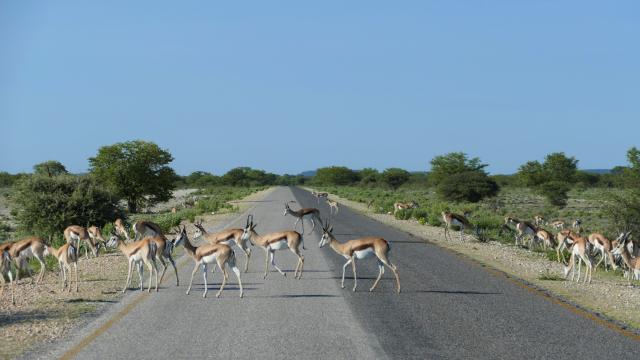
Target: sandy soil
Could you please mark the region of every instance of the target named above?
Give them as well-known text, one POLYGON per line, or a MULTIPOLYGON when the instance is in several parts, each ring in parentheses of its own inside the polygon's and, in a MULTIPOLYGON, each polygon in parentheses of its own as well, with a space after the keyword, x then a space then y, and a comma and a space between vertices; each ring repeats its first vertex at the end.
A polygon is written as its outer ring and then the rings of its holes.
POLYGON ((589 310, 599 316, 617 321, 640 332, 640 286, 628 286, 627 280, 616 274, 599 269, 593 274, 593 282, 589 285, 562 280, 563 268, 560 263, 549 261, 544 254, 530 251, 526 249, 493 241, 481 243, 466 234, 462 243, 456 233, 452 240, 445 239, 443 228, 423 225, 414 220, 397 220, 392 215, 372 213, 365 204, 351 201, 332 194, 331 198, 339 201, 341 205, 347 206, 365 215, 438 245, 464 255, 489 266, 523 280, 560 298, 578 306, 589 310), (550 277, 554 280, 543 280, 550 277))

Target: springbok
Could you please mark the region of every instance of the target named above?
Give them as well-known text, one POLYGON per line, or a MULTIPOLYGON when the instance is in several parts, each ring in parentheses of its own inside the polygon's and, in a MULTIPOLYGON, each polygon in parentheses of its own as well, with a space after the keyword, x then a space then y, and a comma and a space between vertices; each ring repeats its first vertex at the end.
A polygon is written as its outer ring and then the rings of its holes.
POLYGON ((11 263, 12 261, 10 253, 11 246, 15 243, 11 242, 0 243, 0 282, 1 280, 0 299, 1 299, 4 293, 5 284, 5 280, 4 276, 7 275, 9 279, 9 285, 11 289, 11 301, 12 305, 15 305, 15 284, 11 270, 11 263))
POLYGON ((553 221, 551 224, 552 227, 557 230, 563 230, 565 227, 565 222, 562 220, 555 220, 557 221, 553 221))
POLYGON ((131 241, 129 234, 129 232, 126 227, 125 224, 122 219, 118 218, 114 223, 114 225, 116 233, 120 235, 125 237, 126 241, 129 242, 131 241))
POLYGON ((553 249, 557 247, 557 244, 553 235, 553 234, 546 230, 542 228, 538 228, 534 236, 534 242, 541 242, 545 251, 549 248, 553 249))
MULTIPOLYGON (((95 258, 98 256, 97 248, 93 240, 88 231, 84 227, 76 225, 72 225, 67 227, 64 231, 64 237, 67 243, 73 243, 76 249, 80 249, 81 241, 85 243, 91 251, 95 258)), ((85 247, 85 256, 88 260, 89 257, 87 247, 85 247)))
POLYGON ((262 248, 265 252, 265 268, 264 279, 266 279, 268 272, 269 258, 271 258, 271 264, 282 276, 287 276, 275 263, 275 251, 280 250, 289 249, 299 258, 294 271, 294 277, 301 280, 304 264, 304 255, 301 254, 299 248, 300 244, 303 243, 303 234, 293 231, 285 231, 275 232, 263 235, 258 235, 255 231, 257 224, 253 224, 253 215, 247 216, 247 223, 243 232, 242 237, 243 241, 249 241, 253 244, 262 248))
POLYGON ((354 280, 354 285, 352 291, 356 291, 357 285, 356 264, 356 260, 364 259, 373 256, 377 257, 379 273, 375 281, 369 291, 372 292, 376 287, 385 271, 383 266, 387 266, 394 274, 396 281, 398 295, 401 291, 401 287, 398 272, 396 266, 389 261, 388 255, 390 251, 389 243, 385 239, 378 237, 367 237, 350 240, 344 243, 339 243, 332 233, 333 227, 329 225, 327 220, 327 225, 323 225, 323 233, 319 245, 320 248, 328 244, 337 253, 347 259, 346 263, 343 266, 341 286, 344 290, 344 284, 346 267, 351 263, 354 280))
POLYGON ((534 216, 534 224, 537 226, 545 225, 546 223, 545 218, 541 215, 538 215, 534 216))
POLYGON ((450 212, 443 211, 441 214, 443 221, 445 224, 444 233, 445 231, 445 241, 448 235, 451 240, 453 239, 449 233, 451 226, 458 226, 460 230, 460 241, 463 241, 463 232, 465 228, 473 228, 473 225, 468 221, 466 217, 461 215, 450 212))
POLYGON ((560 262, 565 263, 566 259, 564 255, 564 250, 571 247, 574 241, 579 235, 569 229, 564 229, 557 233, 555 237, 557 245, 556 249, 557 257, 557 261, 560 262), (562 258, 562 261, 559 259, 562 258))
POLYGON ((607 260, 609 260, 610 265, 615 271, 617 268, 612 252, 612 241, 606 237, 601 234, 597 233, 593 233, 588 236, 588 240, 595 249, 599 251, 601 255, 601 259, 595 266, 596 270, 599 265, 604 261, 604 267, 605 271, 608 271, 607 264, 607 260))
POLYGON ((150 221, 142 220, 136 222, 133 227, 134 233, 134 242, 144 238, 148 236, 164 236, 163 232, 159 225, 150 221))
POLYGON ((524 245, 524 236, 527 235, 531 236, 533 238, 537 232, 536 226, 526 221, 522 221, 512 217, 507 216, 505 219, 505 225, 510 225, 514 226, 517 232, 515 239, 515 245, 517 246, 520 239, 521 245, 524 245))
MULTIPOLYGON (((573 239, 573 245, 566 245, 571 247, 571 256, 569 261, 569 265, 564 267, 564 277, 567 278, 569 271, 571 271, 571 281, 573 281, 575 273, 575 261, 578 261, 578 276, 576 282, 580 282, 581 263, 584 262, 587 268, 585 276, 584 283, 588 282, 591 283, 592 277, 593 261, 590 254, 590 244, 586 238, 579 236, 573 239)), ((569 238, 565 238, 565 242, 569 238)))
POLYGON ((413 209, 418 207, 418 204, 414 201, 410 201, 412 202, 406 203, 398 202, 394 203, 393 208, 394 206, 394 210, 393 214, 395 215, 398 211, 402 210, 413 209))
MULTIPOLYGON (((289 205, 290 202, 285 203, 284 216, 288 214, 294 216, 292 217, 298 218, 294 224, 294 231, 296 228, 299 221, 302 225, 302 234, 305 234, 304 227, 304 218, 309 217, 312 223, 312 228, 311 232, 313 232, 315 228, 315 220, 317 220, 322 226, 322 222, 320 218, 320 211, 316 208, 303 208, 295 211, 291 209, 289 205)), ((304 244, 302 244, 304 250, 304 244)))
POLYGON ((197 247, 193 246, 188 238, 185 225, 180 231, 176 243, 183 243, 185 250, 190 257, 194 260, 195 264, 186 294, 189 295, 195 274, 200 266, 202 267, 204 282, 204 290, 203 297, 205 299, 208 291, 207 272, 207 266, 211 264, 214 269, 217 264, 221 271, 223 276, 222 282, 216 297, 220 296, 226 284, 228 276, 225 264, 229 266, 237 277, 241 299, 243 296, 243 287, 239 270, 236 265, 236 260, 235 253, 231 247, 223 243, 207 244, 197 247))
POLYGON ((631 241, 630 236, 630 232, 627 232, 620 235, 617 240, 617 244, 613 250, 613 253, 621 256, 625 264, 629 268, 628 279, 630 285, 632 280, 640 280, 640 257, 632 257, 628 249, 628 243, 631 241))
POLYGON ((582 224, 582 220, 579 218, 578 218, 574 220, 572 224, 573 229, 578 230, 580 229, 582 224))
POLYGON ((26 268, 30 275, 33 276, 30 268, 27 262, 30 258, 36 258, 40 265, 40 272, 38 277, 35 282, 36 286, 42 279, 45 272, 45 264, 44 259, 48 252, 44 240, 39 237, 30 237, 17 241, 10 247, 9 252, 11 259, 13 259, 17 269, 16 274, 16 281, 19 281, 19 269, 26 268))
POLYGON ((315 197, 316 197, 318 204, 320 203, 320 198, 328 198, 328 193, 326 192, 318 192, 312 191, 311 194, 315 197))
POLYGON ((333 210, 335 209, 335 212, 336 216, 339 210, 338 203, 338 202, 327 198, 327 204, 329 205, 330 209, 330 215, 333 214, 333 210))
POLYGON ((251 255, 251 249, 248 242, 242 240, 243 229, 237 228, 228 229, 214 233, 208 233, 202 224, 202 220, 198 223, 193 224, 196 228, 194 235, 194 239, 202 238, 211 244, 216 244, 221 243, 230 246, 237 246, 245 254, 246 260, 244 271, 246 273, 248 272, 250 255, 251 255))
POLYGON ((78 272, 77 268, 78 252, 74 244, 66 243, 57 249, 47 245, 47 252, 55 257, 58 261, 62 283, 62 290, 64 291, 67 287, 67 272, 68 274, 68 291, 72 292, 72 274, 75 271, 75 280, 76 284, 75 291, 78 292, 78 272), (72 271, 72 265, 73 267, 73 272, 72 271))
POLYGON ((123 254, 127 258, 128 266, 128 273, 126 282, 122 292, 124 294, 131 284, 131 278, 133 267, 136 266, 139 275, 140 285, 140 290, 143 291, 143 263, 146 264, 149 269, 149 280, 147 292, 150 292, 153 274, 155 273, 156 284, 155 289, 157 293, 158 289, 158 274, 155 259, 157 248, 156 244, 149 237, 132 243, 124 244, 117 234, 112 234, 108 243, 107 246, 112 247, 116 246, 123 254))
POLYGON ((95 226, 91 226, 87 228, 87 230, 88 234, 92 241, 96 246, 96 252, 98 255, 100 247, 100 246, 104 247, 106 251, 106 240, 103 236, 99 227, 95 226))

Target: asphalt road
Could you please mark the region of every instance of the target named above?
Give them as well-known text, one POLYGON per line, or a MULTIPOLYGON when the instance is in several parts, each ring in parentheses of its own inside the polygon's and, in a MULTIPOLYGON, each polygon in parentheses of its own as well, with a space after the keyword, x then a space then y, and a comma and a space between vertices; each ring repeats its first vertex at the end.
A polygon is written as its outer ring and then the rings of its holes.
MULTIPOLYGON (((295 280, 290 272, 286 278, 272 271, 267 280, 263 280, 264 252, 255 247, 248 274, 243 274, 245 298, 239 299, 234 277, 220 299, 214 298, 220 282, 220 272, 210 284, 208 299, 202 299, 202 275, 197 273, 191 295, 184 295, 193 264, 191 260, 182 258, 180 272, 181 287, 175 287, 172 274, 163 284, 159 293, 145 296, 131 294, 122 305, 45 357, 73 354, 77 359, 215 358, 305 359, 310 358, 340 359, 367 358, 427 359, 452 358, 496 359, 589 358, 636 359, 640 356, 640 342, 555 303, 452 253, 341 207, 340 212, 332 221, 339 241, 367 235, 381 236, 391 242, 391 259, 398 267, 403 290, 401 295, 395 294, 392 274, 388 270, 375 293, 367 292, 378 271, 372 258, 358 263, 359 287, 356 293, 351 292, 352 278, 348 271, 345 290, 340 288, 340 276, 344 260, 328 248, 318 248, 319 231, 309 234, 310 224, 305 225, 305 271, 302 280, 295 280), (100 329, 98 336, 86 338, 95 329, 100 329)), ((279 188, 252 209, 260 233, 292 228, 294 218, 283 216, 283 201, 294 200, 304 207, 319 207, 324 217, 329 210, 322 200, 319 206, 315 198, 305 191, 297 188, 279 188)), ((280 251, 277 255, 278 266, 292 271, 296 259, 289 251, 280 251)), ((229 226, 243 226, 246 217, 240 216, 229 226)), ((244 265, 244 256, 238 253, 239 264, 244 265)))

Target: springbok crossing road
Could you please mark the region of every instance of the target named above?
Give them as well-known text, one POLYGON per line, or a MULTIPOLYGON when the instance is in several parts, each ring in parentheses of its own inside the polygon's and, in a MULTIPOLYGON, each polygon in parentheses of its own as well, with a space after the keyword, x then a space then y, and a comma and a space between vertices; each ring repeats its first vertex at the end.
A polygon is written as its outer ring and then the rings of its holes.
MULTIPOLYGON (((45 356, 74 356, 79 359, 116 358, 148 359, 155 358, 257 358, 265 359, 442 358, 514 358, 521 359, 566 357, 577 358, 639 359, 640 341, 590 319, 579 311, 573 311, 479 265, 342 207, 333 222, 335 236, 342 241, 366 235, 380 235, 392 243, 390 257, 399 269, 403 294, 396 295, 391 271, 387 271, 378 289, 373 294, 367 291, 378 271, 372 258, 358 263, 359 287, 356 293, 351 292, 352 279, 348 270, 346 289, 340 289, 340 276, 344 260, 328 248, 318 248, 319 230, 310 235, 310 222, 305 225, 305 270, 302 280, 295 280, 290 272, 286 278, 272 271, 267 280, 263 280, 264 251, 254 247, 248 274, 243 274, 245 298, 239 299, 234 277, 220 299, 214 298, 222 276, 216 273, 207 298, 202 298, 202 275, 199 271, 190 296, 185 293, 193 262, 184 258, 180 262, 180 287, 176 287, 171 276, 163 283, 159 293, 147 295, 133 294, 125 298, 117 314, 92 325, 75 338, 45 356), (97 336, 85 337, 97 329, 97 336)), ((283 202, 297 199, 297 206, 318 207, 316 199, 303 189, 279 187, 247 212, 254 214, 258 233, 292 228, 295 218, 283 216, 283 202)), ((279 251, 276 259, 281 268, 291 270, 295 265, 295 257, 289 251, 279 251)), ((246 213, 233 220, 229 226, 244 226, 246 213)), ((329 211, 328 206, 321 200, 320 209, 324 217, 329 211)), ((237 251, 239 264, 244 265, 244 256, 237 251)))

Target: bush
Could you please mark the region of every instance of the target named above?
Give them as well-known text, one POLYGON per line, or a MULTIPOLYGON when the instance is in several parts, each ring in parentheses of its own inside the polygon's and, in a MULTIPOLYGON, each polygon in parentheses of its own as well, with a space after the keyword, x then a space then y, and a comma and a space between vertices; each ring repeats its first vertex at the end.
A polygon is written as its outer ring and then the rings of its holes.
POLYGON ((550 181, 543 184, 539 186, 539 193, 547 199, 549 203, 555 206, 563 207, 566 206, 568 198, 568 193, 572 186, 568 183, 563 181, 550 181))
POLYGON ((317 169, 316 175, 313 180, 314 183, 324 185, 348 185, 356 183, 360 180, 358 173, 346 167, 335 166, 333 167, 329 167, 321 168, 317 169))
POLYGON ((486 197, 495 196, 499 189, 498 184, 484 173, 479 171, 471 171, 451 175, 441 180, 436 189, 437 193, 443 198, 450 201, 460 202, 462 201, 477 202, 486 197))
POLYGON ((74 224, 83 226, 94 225, 100 226, 121 216, 121 212, 117 205, 117 200, 114 195, 101 187, 91 177, 63 175, 52 177, 34 175, 20 180, 16 185, 13 200, 15 207, 15 217, 20 229, 31 234, 47 237, 51 236, 59 237, 67 226, 74 224))
POLYGON ((395 218, 399 220, 407 220, 412 218, 413 209, 401 209, 394 213, 395 218))
POLYGON ((396 168, 389 168, 382 173, 380 177, 383 182, 394 190, 405 183, 410 179, 410 173, 404 169, 396 168))

